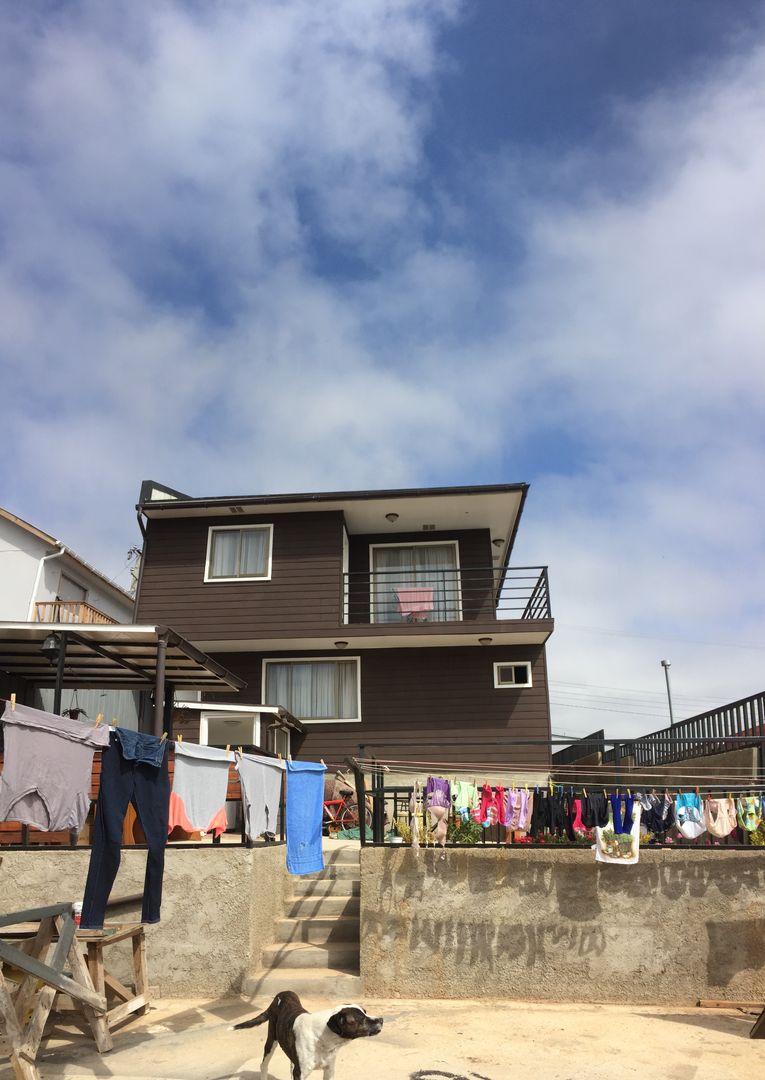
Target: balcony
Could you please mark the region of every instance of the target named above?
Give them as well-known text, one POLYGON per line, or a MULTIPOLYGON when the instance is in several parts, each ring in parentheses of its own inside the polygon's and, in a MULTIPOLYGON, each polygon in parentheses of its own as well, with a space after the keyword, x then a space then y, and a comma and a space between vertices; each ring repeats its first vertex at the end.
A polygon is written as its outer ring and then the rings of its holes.
POLYGON ((85 602, 81 601, 47 601, 35 603, 35 614, 34 621, 41 623, 98 624, 106 625, 117 624, 117 620, 107 615, 85 602))
POLYGON ((484 623, 500 620, 551 620, 547 567, 517 567, 502 572, 495 567, 463 568, 457 569, 380 570, 345 573, 343 577, 343 611, 345 624, 390 626, 403 624, 484 623))

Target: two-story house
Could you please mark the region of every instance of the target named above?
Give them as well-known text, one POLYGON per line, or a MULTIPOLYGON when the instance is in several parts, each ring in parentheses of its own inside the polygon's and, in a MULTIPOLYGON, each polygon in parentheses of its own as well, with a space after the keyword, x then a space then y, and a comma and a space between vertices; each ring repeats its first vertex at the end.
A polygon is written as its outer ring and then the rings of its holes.
MULTIPOLYGON (((337 763, 361 751, 382 758, 476 763, 508 760, 509 739, 549 740, 550 722, 545 646, 552 629, 546 566, 511 568, 509 562, 528 488, 527 484, 241 497, 194 498, 147 480, 142 486, 138 508, 145 535, 137 599, 136 621, 168 624, 248 683, 237 695, 206 697, 214 716, 216 703, 282 705, 303 722, 307 730, 300 756, 337 763)), ((547 745, 515 745, 512 754, 521 762, 548 764, 547 745)), ((207 730, 203 711, 201 738, 207 730)))

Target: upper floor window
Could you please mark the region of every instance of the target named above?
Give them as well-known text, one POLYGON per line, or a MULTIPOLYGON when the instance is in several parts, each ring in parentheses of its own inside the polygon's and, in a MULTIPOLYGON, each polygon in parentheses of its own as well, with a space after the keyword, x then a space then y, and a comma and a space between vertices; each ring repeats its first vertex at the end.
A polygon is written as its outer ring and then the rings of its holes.
POLYGON ((457 541, 426 543, 372 545, 370 550, 371 574, 371 620, 376 623, 427 622, 458 621, 462 616, 461 593, 457 541))
POLYGON ((264 701, 269 704, 282 706, 299 719, 307 722, 360 721, 360 657, 339 660, 318 658, 263 660, 264 701))
POLYGON ((218 581, 268 580, 271 576, 273 525, 268 524, 248 526, 218 526, 209 528, 205 573, 205 582, 218 581))
POLYGON ((494 688, 511 688, 528 687, 532 686, 531 664, 527 662, 495 662, 494 666, 494 688))

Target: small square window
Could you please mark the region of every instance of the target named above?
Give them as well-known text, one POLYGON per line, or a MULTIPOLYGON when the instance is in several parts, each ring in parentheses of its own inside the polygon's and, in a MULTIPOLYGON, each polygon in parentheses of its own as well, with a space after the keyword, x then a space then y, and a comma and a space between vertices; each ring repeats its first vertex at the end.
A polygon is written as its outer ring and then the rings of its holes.
POLYGON ((494 672, 494 688, 509 688, 530 687, 532 683, 530 662, 499 662, 493 664, 494 672))
POLYGON ((209 528, 205 576, 206 581, 268 580, 271 576, 273 526, 269 525, 238 527, 222 526, 209 528))

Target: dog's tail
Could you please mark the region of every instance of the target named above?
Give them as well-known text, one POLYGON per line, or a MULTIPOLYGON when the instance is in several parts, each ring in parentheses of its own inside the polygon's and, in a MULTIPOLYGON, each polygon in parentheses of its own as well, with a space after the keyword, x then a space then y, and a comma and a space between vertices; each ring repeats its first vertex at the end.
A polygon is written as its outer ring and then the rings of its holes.
POLYGON ((264 1023, 270 1018, 270 1008, 255 1017, 249 1020, 233 1025, 233 1029, 239 1029, 250 1028, 264 1023))

